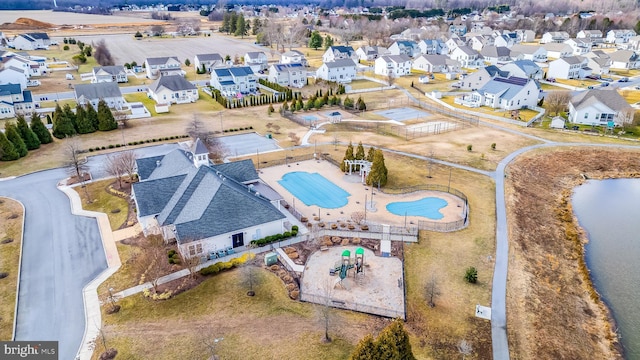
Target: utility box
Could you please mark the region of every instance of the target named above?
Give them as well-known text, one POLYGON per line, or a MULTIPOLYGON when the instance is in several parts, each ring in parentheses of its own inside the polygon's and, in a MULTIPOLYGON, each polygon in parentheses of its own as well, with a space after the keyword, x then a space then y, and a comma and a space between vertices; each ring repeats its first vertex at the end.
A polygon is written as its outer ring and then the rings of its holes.
POLYGON ((276 264, 278 260, 277 254, 272 252, 270 253, 265 254, 264 261, 266 266, 270 266, 276 264))

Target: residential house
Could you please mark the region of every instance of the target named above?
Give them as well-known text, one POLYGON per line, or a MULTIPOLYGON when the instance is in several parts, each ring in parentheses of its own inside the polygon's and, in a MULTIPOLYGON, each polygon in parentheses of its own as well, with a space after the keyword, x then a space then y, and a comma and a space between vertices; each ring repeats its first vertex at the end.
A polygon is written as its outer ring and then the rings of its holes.
POLYGON ((457 25, 453 25, 453 24, 449 26, 449 34, 461 36, 464 36, 467 32, 467 26, 463 24, 457 25))
POLYGON ((411 58, 413 58, 417 56, 421 53, 418 44, 414 41, 405 40, 401 40, 393 43, 388 49, 391 55, 405 55, 411 58))
POLYGON ((291 50, 286 52, 281 55, 281 63, 284 64, 302 64, 302 66, 306 67, 308 63, 307 64, 307 60, 302 52, 295 50, 291 50))
POLYGON ((146 71, 146 77, 153 80, 157 79, 161 76, 174 75, 179 75, 184 76, 184 73, 181 68, 181 64, 177 57, 173 56, 171 57, 167 57, 147 58, 144 63, 146 71))
POLYGON ((483 64, 482 59, 478 52, 474 50, 467 46, 461 46, 454 49, 451 53, 450 58, 459 62, 463 67, 468 68, 474 68, 481 67, 483 64))
POLYGON ((225 60, 220 54, 216 53, 209 53, 207 54, 198 54, 194 56, 194 69, 197 71, 202 71, 203 67, 207 73, 211 73, 212 68, 222 67, 225 66, 225 60))
POLYGON ((460 88, 464 90, 472 90, 474 91, 481 88, 491 80, 496 77, 503 77, 505 78, 509 77, 509 72, 500 70, 499 68, 493 65, 478 69, 478 71, 472 73, 466 76, 459 82, 460 88))
POLYGON ((412 64, 410 59, 408 56, 403 54, 404 55, 388 55, 382 56, 375 60, 374 70, 375 74, 392 77, 396 78, 401 76, 410 75, 411 71, 411 66, 412 64))
POLYGON ((0 84, 19 84, 22 90, 27 88, 28 77, 24 70, 14 67, 6 67, 0 70, 0 84))
POLYGON ((341 59, 351 59, 358 62, 358 57, 354 50, 351 46, 331 46, 324 53, 322 58, 324 63, 325 63, 341 59))
POLYGON ((541 46, 547 51, 548 60, 550 58, 556 59, 571 56, 573 55, 573 48, 569 45, 565 43, 560 43, 550 42, 552 43, 547 43, 541 46))
POLYGON ((588 66, 588 58, 581 56, 572 56, 570 57, 560 58, 549 63, 549 66, 547 72, 547 78, 566 79, 581 79, 591 74, 591 70, 588 66))
POLYGON ((114 66, 106 66, 94 67, 92 72, 93 76, 91 80, 92 83, 110 82, 123 83, 128 82, 128 78, 124 66, 118 65, 114 66))
POLYGON ((137 170, 140 181, 132 185, 132 194, 136 207, 136 214, 145 234, 161 234, 167 242, 175 240, 182 257, 201 257, 207 259, 209 254, 232 249, 239 251, 246 249, 250 241, 285 232, 290 229, 284 213, 279 210, 281 196, 260 180, 251 161, 247 160, 216 165, 210 163, 206 147, 198 139, 189 151, 177 149, 165 155, 136 159, 137 170))
POLYGON ((503 71, 509 71, 510 76, 524 78, 528 78, 536 80, 541 80, 544 76, 544 72, 541 67, 534 62, 529 60, 517 60, 510 63, 507 63, 499 68, 503 71))
POLYGON ((570 45, 573 51, 573 55, 581 56, 591 51, 592 47, 592 43, 590 39, 584 38, 577 38, 573 39, 569 39, 563 43, 570 45))
POLYGON ((307 72, 301 63, 289 63, 287 64, 272 64, 269 69, 268 78, 269 81, 284 86, 300 88, 306 85, 307 77, 307 72))
POLYGON ((637 35, 629 38, 629 42, 626 45, 625 49, 627 50, 640 51, 640 36, 637 35))
POLYGON ((2 58, 2 67, 7 68, 13 67, 14 68, 21 69, 27 78, 34 76, 42 76, 44 68, 40 66, 39 62, 34 61, 30 60, 28 56, 23 56, 16 54, 15 55, 2 58))
POLYGON ((516 39, 514 39, 508 36, 503 34, 503 35, 496 36, 494 39, 494 45, 497 47, 503 47, 510 48, 516 44, 518 44, 517 43, 516 39))
POLYGON ((239 93, 246 94, 257 92, 257 82, 256 77, 251 68, 247 66, 243 67, 239 67, 217 68, 212 70, 211 77, 211 86, 225 94, 226 93, 230 96, 234 96, 239 93))
POLYGON ((466 96, 456 99, 456 103, 460 103, 470 106, 487 106, 495 109, 510 110, 515 110, 524 108, 535 107, 539 99, 540 89, 536 81, 531 79, 514 77, 505 78, 501 77, 495 77, 484 85, 483 87, 466 96))
POLYGON ((390 53, 388 49, 384 47, 378 46, 363 46, 356 49, 356 53, 360 61, 374 61, 379 57, 385 55, 389 55, 390 53))
POLYGON ((425 39, 418 42, 418 46, 422 54, 429 55, 436 55, 447 54, 448 50, 446 44, 442 40, 436 39, 425 39))
POLYGON ((74 90, 76 101, 79 104, 83 105, 90 104, 97 110, 99 101, 104 100, 109 107, 113 109, 121 110, 126 103, 117 84, 113 82, 102 82, 104 83, 86 84, 78 84, 74 86, 74 90))
POLYGON ((578 93, 569 102, 569 121, 576 124, 595 125, 607 125, 610 121, 619 126, 625 123, 633 121, 633 109, 621 95, 615 90, 607 90, 595 89, 578 93))
POLYGON ((545 48, 541 46, 535 45, 527 45, 517 44, 512 47, 510 55, 513 60, 528 60, 536 62, 547 62, 547 52, 545 48))
POLYGON ((14 49, 21 50, 30 50, 47 49, 51 43, 50 39, 46 33, 28 33, 17 35, 13 40, 11 44, 14 49))
POLYGON ((628 43, 630 38, 637 35, 634 30, 626 29, 621 29, 617 30, 610 30, 607 34, 605 41, 606 43, 615 44, 623 44, 628 43))
POLYGON ((601 30, 582 30, 577 33, 576 37, 579 38, 583 38, 590 39, 593 44, 600 44, 604 42, 603 34, 601 30))
POLYGON ((527 43, 534 42, 535 38, 535 32, 531 30, 525 30, 517 29, 516 32, 518 39, 518 43, 527 43))
POLYGON ((466 46, 466 41, 462 38, 456 35, 452 35, 445 43, 446 48, 449 54, 455 49, 458 47, 462 46, 466 46))
POLYGON ((489 46, 493 46, 494 42, 493 38, 489 36, 484 36, 478 35, 480 36, 474 36, 469 39, 467 43, 473 50, 480 52, 484 47, 489 46))
POLYGON ((0 86, 0 119, 8 118, 12 118, 18 115, 31 115, 35 110, 36 106, 33 100, 31 91, 22 89, 20 84, 4 84, 0 86))
POLYGON ((247 52, 244 57, 244 65, 250 67, 254 73, 258 73, 262 72, 268 68, 268 58, 264 52, 247 52))
POLYGON ((337 60, 328 62, 324 62, 321 67, 317 69, 316 73, 316 77, 327 81, 331 81, 341 83, 346 83, 350 82, 355 78, 356 74, 356 64, 353 60, 349 59, 339 59, 337 60))
POLYGON ((611 60, 608 54, 598 50, 585 54, 585 56, 588 60, 587 66, 592 69, 592 73, 600 75, 609 74, 611 64, 611 60))
POLYGON ((607 53, 611 61, 610 69, 635 69, 640 68, 640 59, 638 54, 633 51, 629 50, 619 50, 612 53, 607 53))
POLYGON ((431 73, 459 73, 460 71, 461 65, 458 61, 450 59, 447 55, 422 55, 413 60, 412 68, 414 69, 423 71, 431 73))
POLYGON ((169 75, 167 76, 162 76, 151 84, 148 88, 148 96, 157 102, 157 104, 174 104, 193 103, 199 99, 199 95, 197 87, 180 75, 169 75))
POLYGON ((483 58, 485 63, 492 64, 490 65, 495 65, 499 63, 504 63, 510 61, 510 49, 506 47, 500 46, 485 46, 480 52, 480 54, 483 58))
POLYGON ((426 32, 424 28, 408 28, 406 29, 400 33, 400 35, 399 39, 404 39, 414 41, 418 41, 422 38, 422 34, 426 32))
POLYGON ((567 32, 563 31, 558 31, 556 32, 548 32, 544 33, 540 41, 540 44, 550 43, 551 42, 562 43, 564 42, 570 38, 570 36, 567 32))

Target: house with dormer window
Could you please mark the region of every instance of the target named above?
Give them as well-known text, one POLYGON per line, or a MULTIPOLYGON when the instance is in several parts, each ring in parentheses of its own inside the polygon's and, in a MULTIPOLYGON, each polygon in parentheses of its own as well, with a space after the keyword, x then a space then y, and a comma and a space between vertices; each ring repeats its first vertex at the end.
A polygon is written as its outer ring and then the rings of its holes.
POLYGON ((154 80, 162 76, 173 75, 177 75, 184 76, 185 72, 181 68, 181 64, 177 57, 173 56, 174 57, 165 57, 149 58, 145 59, 146 77, 150 79, 154 80))
POLYGON ((352 46, 330 46, 325 52, 322 57, 324 63, 335 61, 341 59, 350 59, 358 62, 358 56, 352 46))

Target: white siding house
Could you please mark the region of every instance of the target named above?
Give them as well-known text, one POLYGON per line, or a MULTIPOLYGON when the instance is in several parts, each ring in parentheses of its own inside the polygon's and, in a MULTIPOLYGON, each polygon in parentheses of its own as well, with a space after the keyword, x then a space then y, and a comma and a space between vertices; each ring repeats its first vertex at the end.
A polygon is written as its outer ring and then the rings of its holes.
POLYGON ((547 43, 541 46, 547 51, 547 57, 550 58, 557 59, 565 57, 572 56, 573 54, 573 48, 569 45, 565 43, 557 43, 551 42, 553 43, 547 43))
POLYGON ((92 72, 93 76, 91 80, 92 83, 110 82, 123 83, 128 82, 128 78, 124 66, 108 66, 94 67, 92 72))
POLYGON ((517 44, 512 47, 510 55, 513 60, 528 60, 536 62, 547 62, 547 52, 545 48, 541 46, 533 45, 527 45, 517 44))
POLYGON ((481 67, 483 64, 482 60, 478 52, 474 50, 467 46, 460 46, 451 51, 450 58, 459 62, 463 67, 468 68, 474 68, 481 67))
POLYGON ((501 70, 495 66, 491 65, 483 68, 478 69, 478 71, 472 73, 466 76, 460 80, 459 84, 461 89, 468 90, 476 90, 481 88, 495 77, 503 77, 505 78, 509 76, 509 72, 501 70))
POLYGON ((86 84, 78 84, 74 86, 75 97, 78 104, 85 105, 90 104, 97 110, 99 101, 103 99, 110 108, 113 109, 121 110, 126 103, 116 82, 102 82, 104 83, 86 84))
POLYGON ((356 52, 359 61, 374 61, 379 57, 385 55, 389 55, 390 53, 388 49, 384 47, 378 46, 362 46, 357 49, 356 52))
POLYGON ((212 70, 211 77, 211 86, 220 91, 224 94, 227 93, 231 96, 237 95, 237 93, 248 94, 257 91, 257 82, 256 77, 251 68, 246 66, 244 67, 217 68, 212 70))
POLYGON ((292 63, 288 64, 272 64, 269 69, 268 80, 283 86, 287 86, 300 88, 306 85, 306 80, 307 80, 305 68, 299 63, 292 63))
POLYGON ((197 71, 202 71, 203 65, 206 73, 211 73, 211 69, 218 67, 222 67, 225 66, 225 62, 221 55, 217 53, 212 53, 208 54, 198 54, 194 56, 194 69, 197 71))
POLYGON ((623 97, 615 90, 600 90, 596 89, 579 93, 570 100, 569 104, 569 121, 576 124, 597 125, 607 125, 608 121, 613 121, 617 126, 633 120, 633 110, 623 97))
POLYGON ((268 68, 268 58, 264 52, 247 52, 244 57, 244 65, 250 67, 254 73, 262 72, 268 68))
POLYGON ((570 38, 570 36, 567 32, 561 31, 557 31, 559 32, 550 32, 544 33, 540 41, 541 44, 549 43, 551 42, 562 43, 570 38))
POLYGON ((374 72, 379 75, 397 77, 408 75, 410 75, 411 71, 411 62, 410 58, 406 55, 390 55, 386 56, 382 56, 375 60, 374 72))
POLYGON ((350 59, 340 59, 335 61, 325 62, 316 72, 316 77, 328 81, 332 81, 342 83, 349 83, 355 78, 356 74, 356 65, 354 61, 350 59))
POLYGON ((304 55, 299 51, 295 50, 291 50, 286 52, 281 55, 281 63, 284 64, 301 64, 306 67, 307 65, 307 61, 304 55))
POLYGON ((146 76, 147 78, 155 80, 161 76, 172 75, 179 75, 184 76, 184 73, 181 69, 181 64, 177 57, 160 57, 156 58, 148 58, 145 60, 146 76))
POLYGON ((355 51, 351 46, 331 46, 324 53, 322 58, 324 63, 325 63, 341 59, 351 59, 358 62, 358 56, 355 51))
POLYGON ((592 43, 590 39, 582 38, 577 38, 573 39, 569 39, 563 43, 570 45, 573 51, 573 55, 581 56, 591 51, 592 47, 592 43))
POLYGON ((581 30, 581 31, 577 33, 576 37, 579 38, 585 38, 591 40, 592 43, 597 44, 603 43, 604 40, 602 31, 598 30, 581 30))
POLYGON ((496 77, 490 81, 481 88, 468 95, 462 97, 456 98, 456 102, 465 105, 474 107, 477 106, 487 106, 495 109, 510 110, 515 110, 530 107, 535 107, 539 99, 540 89, 535 80, 512 77, 508 78, 496 77))
POLYGON ((640 68, 640 60, 638 55, 634 51, 628 50, 619 50, 612 53, 607 53, 611 61, 610 69, 635 69, 640 68))
POLYGON ((413 60, 412 68, 414 69, 432 73, 459 73, 460 71, 461 65, 458 61, 450 59, 447 55, 422 55, 413 60))
POLYGON ((420 53, 420 49, 418 45, 415 41, 405 40, 401 40, 393 43, 388 49, 391 55, 405 55, 411 58, 418 56, 420 53))
POLYGON ((157 104, 174 104, 193 103, 199 99, 199 94, 197 88, 183 77, 179 75, 170 75, 161 77, 149 86, 148 91, 149 97, 155 100, 157 104))
POLYGON ((588 66, 588 60, 586 57, 578 56, 572 56, 555 60, 549 63, 549 66, 547 72, 547 78, 566 79, 581 79, 591 74, 591 70, 588 66))
POLYGON ((623 44, 628 43, 630 38, 637 35, 634 30, 627 29, 625 30, 610 30, 607 34, 605 41, 606 43, 617 44, 623 44))
POLYGON ((31 91, 27 90, 23 90, 19 84, 4 84, 0 86, 0 119, 16 117, 14 116, 21 114, 26 116, 31 114, 36 110, 36 105, 33 100, 31 91))

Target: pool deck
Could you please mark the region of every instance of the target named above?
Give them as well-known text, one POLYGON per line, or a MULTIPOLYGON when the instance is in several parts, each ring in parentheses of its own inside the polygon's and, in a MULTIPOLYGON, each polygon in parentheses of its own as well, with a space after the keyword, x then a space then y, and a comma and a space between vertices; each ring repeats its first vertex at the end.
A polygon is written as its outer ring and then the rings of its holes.
POLYGON ((374 187, 373 192, 373 207, 370 206, 372 190, 370 186, 360 184, 360 175, 344 175, 337 167, 326 161, 309 160, 288 165, 283 165, 261 169, 260 177, 274 189, 280 193, 289 204, 294 204, 296 209, 310 219, 318 215, 319 209, 321 220, 326 221, 349 220, 355 211, 365 212, 365 195, 367 199, 367 208, 366 212, 367 222, 394 225, 404 225, 405 217, 393 214, 386 210, 386 205, 391 202, 420 200, 425 197, 438 197, 447 201, 448 205, 439 211, 445 216, 439 220, 415 216, 407 216, 406 221, 416 223, 421 220, 441 222, 450 222, 462 219, 463 201, 459 198, 447 193, 431 191, 421 191, 408 194, 391 194, 379 193, 374 187), (347 205, 336 209, 321 209, 315 206, 310 207, 305 205, 298 199, 293 200, 293 195, 278 183, 284 174, 295 171, 304 171, 312 173, 317 172, 336 185, 350 193, 347 205))

